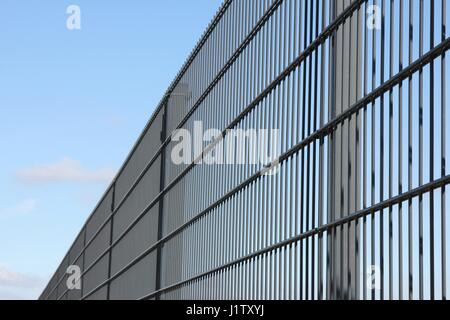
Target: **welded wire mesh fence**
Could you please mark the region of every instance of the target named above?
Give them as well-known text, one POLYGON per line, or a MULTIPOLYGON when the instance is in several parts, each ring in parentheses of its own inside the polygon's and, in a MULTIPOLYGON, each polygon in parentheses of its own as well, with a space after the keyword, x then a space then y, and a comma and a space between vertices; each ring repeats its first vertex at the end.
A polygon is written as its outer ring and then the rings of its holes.
MULTIPOLYGON (((88 220, 40 299, 445 299, 449 288, 447 235, 450 170, 445 161, 449 157, 448 88, 449 65, 445 58, 450 45, 447 27, 449 6, 446 0, 226 0, 161 102, 121 170, 88 220), (251 162, 250 144, 243 144, 244 164, 206 165, 195 161, 182 165, 173 163, 172 153, 175 143, 171 138, 174 130, 183 128, 194 134, 197 120, 206 128, 218 128, 226 136, 230 129, 279 129, 280 156, 276 174, 266 175, 266 164, 251 162), (66 271, 69 264, 81 267, 81 290, 69 290, 66 283, 70 276, 66 271)), ((202 159, 212 152, 205 143, 202 159)))

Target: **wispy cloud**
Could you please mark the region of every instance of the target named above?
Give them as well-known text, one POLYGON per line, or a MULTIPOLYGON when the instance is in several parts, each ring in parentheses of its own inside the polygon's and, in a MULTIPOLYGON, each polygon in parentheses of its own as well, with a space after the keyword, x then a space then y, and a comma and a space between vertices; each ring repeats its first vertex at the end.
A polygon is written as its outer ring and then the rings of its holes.
POLYGON ((69 158, 65 158, 60 161, 52 164, 45 164, 19 170, 16 175, 19 180, 25 183, 36 184, 66 182, 79 182, 83 183, 100 182, 107 182, 111 181, 115 174, 115 170, 111 168, 103 168, 92 170, 83 167, 80 162, 69 158))
POLYGON ((14 271, 7 267, 0 265, 0 300, 25 300, 36 299, 42 290, 44 283, 44 279, 34 276, 14 271))
POLYGON ((5 267, 0 265, 0 287, 7 287, 20 288, 29 289, 39 287, 41 280, 36 277, 28 275, 13 271, 5 267))
POLYGON ((14 205, 4 208, 0 208, 0 216, 4 216, 6 215, 10 216, 17 215, 27 214, 31 213, 36 210, 38 204, 37 200, 33 199, 26 199, 21 201, 14 205))

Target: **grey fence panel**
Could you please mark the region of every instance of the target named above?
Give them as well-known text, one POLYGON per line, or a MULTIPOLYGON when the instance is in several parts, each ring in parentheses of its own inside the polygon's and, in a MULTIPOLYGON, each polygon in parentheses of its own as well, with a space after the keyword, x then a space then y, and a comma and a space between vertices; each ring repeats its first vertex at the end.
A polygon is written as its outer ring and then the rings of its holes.
POLYGON ((56 297, 56 298, 51 299, 49 300, 56 300, 56 299, 57 297, 57 289, 56 289, 58 284, 59 276, 57 272, 56 272, 51 279, 47 287, 45 294, 46 297, 56 297))
POLYGON ((50 293, 47 299, 49 300, 56 301, 54 300, 59 300, 57 295, 57 291, 55 289, 54 291, 50 293))
POLYGON ((121 202, 133 186, 138 178, 151 160, 153 155, 156 153, 160 145, 160 141, 159 139, 162 128, 162 112, 159 112, 133 153, 123 170, 119 175, 116 182, 115 199, 115 207, 117 208, 121 202))
POLYGON ((151 277, 156 273, 156 252, 150 254, 140 261, 127 271, 111 282, 111 289, 110 298, 113 300, 133 299, 135 300, 155 290, 155 277, 151 277))
POLYGON ((90 242, 104 225, 106 221, 109 217, 111 213, 111 208, 113 195, 113 191, 114 190, 110 189, 102 200, 97 208, 92 215, 87 223, 86 228, 86 242, 90 242))
POLYGON ((84 261, 85 267, 88 268, 100 257, 109 246, 110 242, 110 234, 111 230, 110 226, 111 222, 108 222, 105 226, 100 232, 93 240, 85 250, 84 261))
POLYGON ((75 241, 71 249, 70 250, 69 255, 70 259, 70 263, 72 263, 79 257, 83 250, 85 245, 84 243, 85 241, 85 229, 83 229, 75 241))
POLYGON ((160 167, 160 160, 158 158, 143 176, 140 182, 117 211, 114 217, 113 236, 113 240, 116 241, 128 228, 134 221, 146 208, 159 193, 160 167))
POLYGON ((107 298, 107 289, 106 287, 102 287, 96 291, 88 297, 87 296, 86 300, 106 300, 107 298))
POLYGON ((124 237, 112 250, 111 274, 114 275, 123 268, 125 267, 152 245, 156 243, 157 239, 158 215, 159 209, 158 204, 148 212, 124 237))
MULTIPOLYGON (((97 289, 98 286, 108 279, 108 274, 109 256, 104 256, 89 270, 87 272, 83 277, 83 294, 91 293, 95 295, 98 290, 97 289)), ((106 295, 105 298, 106 300, 106 295)))

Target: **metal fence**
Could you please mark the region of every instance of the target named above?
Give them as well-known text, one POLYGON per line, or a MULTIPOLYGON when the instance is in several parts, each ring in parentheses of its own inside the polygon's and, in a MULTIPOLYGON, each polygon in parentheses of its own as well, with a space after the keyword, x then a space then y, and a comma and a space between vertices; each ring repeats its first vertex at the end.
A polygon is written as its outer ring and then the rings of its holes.
MULTIPOLYGON (((449 157, 448 88, 449 67, 445 57, 450 45, 447 28, 449 7, 446 0, 226 0, 159 105, 119 173, 90 217, 40 298, 45 299, 433 299, 445 299, 449 287, 447 234, 450 172, 445 160, 449 157), (194 121, 202 121, 205 128, 219 128, 227 135, 230 129, 278 129, 280 133, 280 154, 277 174, 266 175, 268 164, 206 165, 194 161, 189 165, 175 165, 170 157, 174 145, 170 134, 181 127, 194 132, 194 121), (81 290, 67 290, 68 265, 81 266, 81 290)), ((246 143, 243 153, 248 161, 251 151, 246 143)), ((212 152, 205 143, 201 158, 212 152)))

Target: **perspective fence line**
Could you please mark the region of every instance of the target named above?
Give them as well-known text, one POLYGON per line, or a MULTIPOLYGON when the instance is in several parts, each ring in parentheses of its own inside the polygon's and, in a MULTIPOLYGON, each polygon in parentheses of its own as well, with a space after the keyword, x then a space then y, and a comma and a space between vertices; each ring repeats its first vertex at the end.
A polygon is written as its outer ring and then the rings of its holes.
POLYGON ((448 100, 446 96, 450 71, 445 59, 450 42, 447 26, 447 0, 261 0, 227 0, 223 5, 167 92, 117 176, 88 220, 45 290, 39 299, 134 299, 147 300, 170 299, 446 299, 448 287, 447 205, 450 171, 446 163, 449 150, 448 100), (216 152, 231 130, 254 130, 275 129, 279 131, 280 154, 273 162, 256 164, 250 161, 252 150, 248 141, 241 145, 244 163, 232 165, 204 164, 202 160, 216 152), (201 121, 205 128, 217 128, 222 138, 203 143, 201 152, 189 164, 177 165, 172 161, 173 135, 179 128, 195 134, 195 121, 201 121), (65 285, 69 277, 66 271, 70 265, 81 266, 81 290, 71 290, 65 285), (275 174, 267 175, 269 168, 278 168, 275 174))

